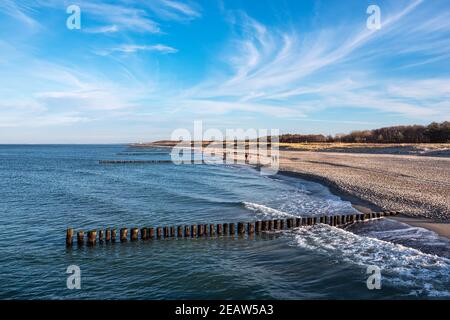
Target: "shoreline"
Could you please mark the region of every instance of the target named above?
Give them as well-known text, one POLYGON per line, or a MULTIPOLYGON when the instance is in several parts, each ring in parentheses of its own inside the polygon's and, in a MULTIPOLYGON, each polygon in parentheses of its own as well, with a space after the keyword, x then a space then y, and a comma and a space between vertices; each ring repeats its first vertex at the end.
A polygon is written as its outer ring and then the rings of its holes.
MULTIPOLYGON (((298 178, 309 181, 318 183, 328 188, 333 195, 338 196, 341 200, 350 202, 353 208, 362 213, 369 213, 384 210, 376 205, 349 193, 341 189, 334 183, 328 179, 310 174, 295 172, 294 171, 280 170, 278 174, 291 177, 298 178)), ((387 219, 395 220, 409 225, 414 227, 418 227, 432 231, 442 237, 450 239, 450 223, 427 218, 410 216, 403 214, 396 216, 384 217, 387 219)))

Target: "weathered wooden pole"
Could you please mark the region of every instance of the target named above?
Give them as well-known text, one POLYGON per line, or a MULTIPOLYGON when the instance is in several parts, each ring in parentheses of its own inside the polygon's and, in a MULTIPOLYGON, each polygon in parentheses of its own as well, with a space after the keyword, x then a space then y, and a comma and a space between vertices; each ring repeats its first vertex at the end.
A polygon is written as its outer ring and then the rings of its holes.
POLYGON ((84 231, 81 230, 77 232, 77 244, 79 245, 83 245, 84 243, 84 231))
POLYGON ((268 222, 265 220, 263 220, 262 223, 261 228, 262 226, 262 231, 268 231, 268 222))
POLYGON ((217 233, 220 237, 223 233, 223 225, 221 224, 217 224, 217 233))
POLYGON ((187 225, 184 227, 184 235, 185 237, 189 237, 191 236, 190 227, 191 226, 187 225))
POLYGON ((209 225, 208 224, 204 224, 204 236, 208 236, 209 232, 208 233, 209 229, 209 225))
POLYGON ((197 236, 197 225, 192 225, 191 228, 191 237, 196 238, 197 236))
POLYGON ((284 230, 285 226, 285 220, 283 219, 281 219, 280 222, 281 223, 280 230, 284 230))
POLYGON ((242 236, 243 235, 245 235, 245 224, 243 222, 239 222, 238 225, 238 234, 242 236))
POLYGON ((173 237, 171 238, 175 237, 175 228, 176 227, 172 226, 170 228, 170 237, 173 237))
POLYGON ((230 235, 234 236, 236 232, 236 228, 234 223, 230 223, 229 225, 230 235))
POLYGON ((249 222, 247 226, 249 236, 250 235, 251 235, 255 233, 255 223, 249 222))
POLYGON ((228 235, 229 233, 229 226, 226 222, 224 225, 223 223, 223 233, 224 235, 228 235))
POLYGON ((104 231, 102 230, 98 230, 98 235, 99 243, 103 243, 104 237, 104 231))
POLYGON ((153 240, 155 236, 155 229, 153 227, 149 227, 147 233, 147 237, 149 240, 153 240))
POLYGON ((112 230, 111 228, 111 241, 114 242, 116 241, 117 231, 114 227, 112 230))
POLYGON ((268 229, 269 231, 273 231, 274 229, 274 220, 269 220, 268 223, 268 229))
POLYGON ((295 219, 295 227, 297 227, 297 228, 301 226, 301 220, 303 220, 299 217, 295 219))
POLYGON ((261 233, 262 229, 262 221, 258 221, 255 223, 256 233, 261 233))
POLYGON ((156 235, 158 239, 162 238, 162 227, 157 227, 156 231, 156 235))
POLYGON ((138 239, 139 229, 137 228, 131 228, 130 236, 130 240, 133 241, 137 241, 138 239))
POLYGON ((98 231, 92 230, 88 232, 88 245, 93 246, 96 244, 97 232, 98 231))
POLYGON ((274 229, 276 230, 280 230, 281 228, 281 223, 280 219, 279 219, 275 220, 275 222, 274 229))
POLYGON ((286 220, 287 228, 290 229, 292 228, 292 221, 290 218, 286 220))
POLYGON ((128 230, 127 228, 124 228, 120 229, 120 241, 122 242, 126 242, 127 240, 128 230))
POLYGON ((203 224, 199 224, 198 227, 198 236, 201 237, 204 235, 204 226, 203 224))
POLYGON ((177 236, 178 238, 182 238, 183 236, 183 228, 182 226, 178 226, 177 229, 177 236))
POLYGON ((140 232, 141 236, 140 235, 141 239, 142 240, 147 240, 148 238, 148 228, 144 227, 145 228, 141 228, 140 232))
POLYGON ((209 227, 210 232, 209 230, 209 232, 211 237, 215 235, 215 226, 214 224, 210 224, 209 227))
POLYGON ((111 241, 111 232, 110 228, 107 228, 105 231, 105 240, 107 243, 111 241))
POLYGON ((66 245, 67 247, 71 247, 73 244, 73 238, 74 230, 72 228, 68 228, 70 229, 67 229, 66 234, 66 245))

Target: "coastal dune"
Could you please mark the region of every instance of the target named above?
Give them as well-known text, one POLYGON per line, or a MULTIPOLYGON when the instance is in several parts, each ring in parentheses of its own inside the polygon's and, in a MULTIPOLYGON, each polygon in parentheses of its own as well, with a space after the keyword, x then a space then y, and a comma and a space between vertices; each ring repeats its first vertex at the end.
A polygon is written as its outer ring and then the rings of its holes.
POLYGON ((399 211, 409 216, 425 217, 435 220, 446 221, 450 220, 450 158, 425 157, 405 155, 371 154, 359 154, 294 151, 280 151, 280 170, 293 173, 300 176, 325 183, 331 188, 345 196, 361 200, 382 210, 390 210, 399 211))

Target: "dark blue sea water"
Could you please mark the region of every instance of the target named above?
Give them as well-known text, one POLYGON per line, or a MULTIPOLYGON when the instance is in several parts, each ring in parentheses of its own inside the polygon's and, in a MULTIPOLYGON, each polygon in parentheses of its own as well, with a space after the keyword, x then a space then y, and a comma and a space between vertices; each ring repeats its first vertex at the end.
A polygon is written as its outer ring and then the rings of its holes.
POLYGON ((355 212, 351 204, 330 193, 327 188, 315 183, 291 177, 262 175, 252 167, 228 165, 198 165, 148 164, 102 165, 97 161, 104 159, 170 159, 168 149, 131 150, 121 145, 95 146, 61 146, 0 146, 0 299, 318 299, 329 298, 336 299, 446 298, 450 298, 450 242, 431 232, 386 219, 355 225, 346 230, 321 225, 247 239, 225 237, 210 239, 179 239, 98 245, 94 248, 74 246, 71 250, 65 247, 65 231, 67 227, 85 230, 112 227, 154 226, 249 221, 264 217, 285 217, 355 212), (78 265, 81 270, 81 290, 69 290, 66 285, 68 265, 78 265), (381 269, 381 290, 367 290, 367 267, 375 265, 381 269))

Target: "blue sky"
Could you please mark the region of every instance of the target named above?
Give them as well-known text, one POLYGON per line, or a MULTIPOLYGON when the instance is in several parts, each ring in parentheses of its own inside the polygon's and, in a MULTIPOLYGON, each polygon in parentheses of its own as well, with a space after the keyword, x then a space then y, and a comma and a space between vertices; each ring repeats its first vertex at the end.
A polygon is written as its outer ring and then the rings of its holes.
POLYGON ((0 143, 108 143, 145 141, 167 138, 175 128, 192 129, 194 120, 202 120, 205 128, 276 128, 284 132, 332 134, 399 124, 426 124, 432 121, 450 120, 450 2, 445 0, 346 1, 280 0, 153 0, 141 1, 127 0, 105 1, 24 0, 20 1, 2 0, 0 4, 0 143), (66 26, 67 6, 77 4, 81 10, 81 30, 69 30, 66 26), (381 30, 369 30, 366 26, 368 5, 377 4, 381 10, 381 30))

